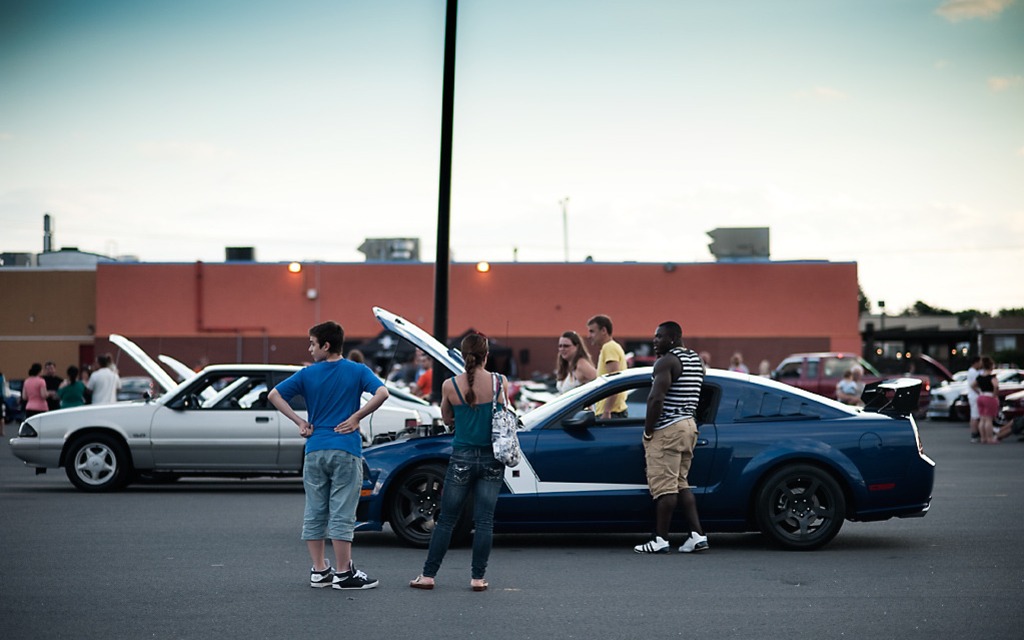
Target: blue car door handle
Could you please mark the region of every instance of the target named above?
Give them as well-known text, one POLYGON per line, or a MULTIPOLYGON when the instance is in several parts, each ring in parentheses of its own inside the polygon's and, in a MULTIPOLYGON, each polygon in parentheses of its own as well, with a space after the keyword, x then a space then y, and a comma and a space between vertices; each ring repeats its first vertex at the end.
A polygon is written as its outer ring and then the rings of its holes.
POLYGON ((270 418, 268 417, 256 417, 256 419, 255 419, 257 423, 266 423, 270 422, 270 418))
POLYGON ((709 444, 709 440, 700 438, 696 441, 696 446, 706 446, 709 444))

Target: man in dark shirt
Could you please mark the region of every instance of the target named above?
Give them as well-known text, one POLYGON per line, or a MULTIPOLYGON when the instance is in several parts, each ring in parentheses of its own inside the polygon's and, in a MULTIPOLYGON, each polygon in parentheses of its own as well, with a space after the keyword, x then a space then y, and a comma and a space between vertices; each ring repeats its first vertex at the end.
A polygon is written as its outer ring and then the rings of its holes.
POLYGON ((56 366, 54 361, 46 361, 44 365, 43 378, 46 384, 48 409, 52 411, 60 408, 60 401, 57 392, 64 380, 57 374, 56 366))

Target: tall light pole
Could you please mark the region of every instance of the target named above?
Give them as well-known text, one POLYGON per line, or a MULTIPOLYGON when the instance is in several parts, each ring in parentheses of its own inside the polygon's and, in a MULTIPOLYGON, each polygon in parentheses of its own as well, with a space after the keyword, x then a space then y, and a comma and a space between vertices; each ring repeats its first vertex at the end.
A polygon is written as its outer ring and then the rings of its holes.
POLYGON ((569 261, 568 233, 567 220, 567 205, 569 201, 569 197, 566 197, 559 201, 562 210, 563 224, 563 234, 564 256, 565 263, 569 261))
MULTIPOLYGON (((434 337, 447 347, 448 335, 449 282, 450 260, 450 210, 452 151, 456 48, 457 0, 447 0, 446 8, 441 121, 441 136, 437 244, 435 264, 434 313, 434 337)), ((439 399, 442 384, 445 377, 443 365, 435 361, 433 369, 432 397, 439 399)))

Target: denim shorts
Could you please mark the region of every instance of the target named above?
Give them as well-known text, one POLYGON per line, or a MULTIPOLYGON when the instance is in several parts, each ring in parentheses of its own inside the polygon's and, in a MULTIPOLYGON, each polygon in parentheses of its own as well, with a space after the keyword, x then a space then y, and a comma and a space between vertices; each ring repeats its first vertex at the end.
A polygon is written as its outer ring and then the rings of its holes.
POLYGON ((357 508, 362 482, 362 463, 360 458, 342 450, 317 450, 305 455, 303 473, 303 482, 306 500, 301 540, 317 540, 330 539, 352 542, 357 508))

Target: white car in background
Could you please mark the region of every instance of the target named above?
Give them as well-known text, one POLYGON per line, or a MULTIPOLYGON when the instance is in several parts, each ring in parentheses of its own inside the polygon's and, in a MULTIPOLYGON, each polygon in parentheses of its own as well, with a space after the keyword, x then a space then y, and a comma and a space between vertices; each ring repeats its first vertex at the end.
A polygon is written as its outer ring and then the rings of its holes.
MULTIPOLYGON (((954 373, 954 381, 932 388, 930 395, 930 401, 926 416, 930 419, 944 419, 960 421, 966 421, 970 419, 970 413, 967 395, 968 391, 966 379, 967 371, 954 373)), ((996 376, 1000 386, 999 397, 1003 398, 1013 390, 1019 389, 1024 381, 1024 370, 1018 369, 996 369, 996 376)))
MULTIPOLYGON (((103 405, 95 405, 45 412, 26 419, 10 443, 12 453, 42 474, 46 469, 63 467, 70 481, 82 491, 115 490, 140 477, 172 480, 184 476, 213 476, 244 477, 301 475, 305 442, 294 425, 267 402, 269 390, 301 368, 293 365, 251 364, 213 365, 193 373, 179 385, 132 342, 120 336, 111 336, 111 341, 135 359, 165 392, 157 398, 103 405)), ((429 405, 406 408, 408 398, 391 398, 362 423, 364 442, 392 440, 398 436, 433 433, 440 423, 440 410, 429 405)), ((300 414, 306 412, 303 398, 295 397, 290 405, 300 414)))
MULTIPOLYGON (((365 421, 362 427, 364 444, 373 444, 393 440, 405 434, 427 435, 440 433, 444 430, 439 407, 431 404, 388 382, 384 382, 389 392, 389 397, 382 406, 365 421), (417 417, 415 423, 410 422, 408 412, 414 412, 417 417)), ((157 357, 161 362, 175 373, 180 381, 192 380, 197 374, 186 365, 170 356, 161 354, 157 357)), ((127 339, 115 335, 111 337, 112 343, 115 336, 120 340, 114 343, 123 348, 121 342, 127 339)), ((363 394, 363 403, 369 402, 370 394, 363 394)))

